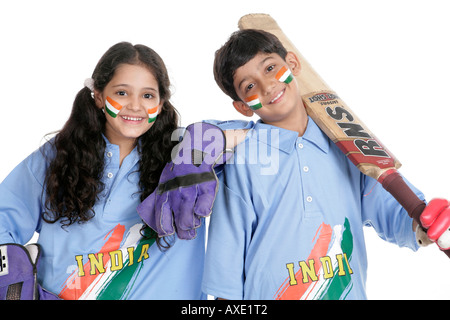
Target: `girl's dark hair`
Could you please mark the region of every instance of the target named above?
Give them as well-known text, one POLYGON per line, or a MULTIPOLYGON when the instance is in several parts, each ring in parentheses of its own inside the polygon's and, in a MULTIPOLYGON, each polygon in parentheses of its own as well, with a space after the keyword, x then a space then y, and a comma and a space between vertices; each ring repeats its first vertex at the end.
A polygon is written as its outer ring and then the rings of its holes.
POLYGON ((241 100, 236 93, 233 83, 235 72, 238 68, 244 65, 259 53, 276 53, 284 59, 286 59, 287 51, 277 37, 270 33, 261 30, 245 29, 233 33, 228 40, 220 49, 216 51, 213 70, 216 82, 223 92, 229 96, 235 101, 241 100))
MULTIPOLYGON (((104 172, 104 155, 106 144, 103 137, 106 119, 104 113, 96 105, 89 88, 85 87, 78 92, 74 101, 71 115, 60 132, 55 136, 54 145, 56 156, 52 160, 46 173, 46 199, 45 206, 46 210, 43 215, 44 222, 53 223, 59 221, 65 227, 77 222, 81 223, 90 220, 95 214, 93 207, 104 187, 101 181, 104 172)), ((178 126, 178 113, 169 101, 171 96, 170 87, 170 82, 164 62, 156 52, 143 45, 133 45, 127 42, 121 42, 111 47, 100 59, 92 75, 94 88, 101 93, 113 77, 116 69, 123 64, 139 65, 147 68, 155 77, 159 85, 159 94, 164 103, 157 119, 149 130, 140 137, 139 151, 140 155, 140 197, 141 201, 151 194, 156 187, 165 164, 170 161, 171 151, 176 142, 170 140, 172 133, 178 126)))

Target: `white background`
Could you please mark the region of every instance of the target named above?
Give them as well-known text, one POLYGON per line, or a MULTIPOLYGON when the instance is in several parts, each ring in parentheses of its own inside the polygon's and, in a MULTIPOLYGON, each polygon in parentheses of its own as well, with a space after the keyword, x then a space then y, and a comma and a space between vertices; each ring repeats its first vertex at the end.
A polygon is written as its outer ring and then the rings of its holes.
MULTIPOLYGON (((205 119, 242 119, 232 107, 230 99, 219 90, 212 77, 213 54, 237 28, 237 19, 248 13, 268 13, 274 17, 291 40, 316 70, 403 164, 401 172, 430 199, 434 197, 450 198, 449 148, 450 128, 449 76, 450 72, 450 48, 448 44, 450 25, 448 2, 444 0, 382 0, 370 1, 352 0, 234 1, 179 1, 97 0, 57 1, 10 1, 1 3, 0 16, 1 48, 0 53, 0 86, 1 90, 0 123, 0 181, 4 178, 17 164, 40 145, 45 134, 60 129, 69 116, 73 100, 101 56, 110 46, 120 41, 145 44, 156 50, 166 62, 173 84, 173 102, 181 114, 182 125, 205 119)), ((366 229, 369 264, 367 290, 369 299, 450 299, 449 259, 434 246, 423 249, 416 253, 387 243, 378 238, 373 229, 366 229)))

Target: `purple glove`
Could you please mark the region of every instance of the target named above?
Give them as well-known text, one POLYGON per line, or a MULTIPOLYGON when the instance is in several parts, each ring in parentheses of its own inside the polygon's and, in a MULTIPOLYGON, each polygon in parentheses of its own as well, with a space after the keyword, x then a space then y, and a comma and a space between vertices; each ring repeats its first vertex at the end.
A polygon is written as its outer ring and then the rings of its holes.
POLYGON ((223 164, 232 154, 226 150, 226 140, 223 131, 216 126, 208 123, 194 123, 187 127, 182 140, 172 151, 172 161, 167 164, 162 172, 158 186, 154 192, 150 195, 138 206, 137 211, 146 224, 156 231, 160 237, 176 233, 180 239, 192 239, 196 237, 196 230, 201 224, 201 218, 209 216, 211 212, 218 188, 218 180, 214 168, 218 165, 223 164))
POLYGON ((25 247, 17 244, 5 244, 0 246, 0 300, 60 300, 57 296, 43 289, 37 282, 37 271, 39 264, 39 260, 41 253, 40 245, 34 244, 30 244, 25 247))

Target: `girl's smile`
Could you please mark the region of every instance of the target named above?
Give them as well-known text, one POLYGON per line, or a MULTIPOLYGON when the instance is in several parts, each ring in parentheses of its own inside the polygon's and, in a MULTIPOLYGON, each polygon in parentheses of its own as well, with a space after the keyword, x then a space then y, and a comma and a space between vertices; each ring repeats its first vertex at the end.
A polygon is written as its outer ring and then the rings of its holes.
POLYGON ((125 123, 134 124, 139 124, 145 119, 142 117, 138 117, 128 116, 122 115, 124 116, 120 116, 123 120, 125 123))

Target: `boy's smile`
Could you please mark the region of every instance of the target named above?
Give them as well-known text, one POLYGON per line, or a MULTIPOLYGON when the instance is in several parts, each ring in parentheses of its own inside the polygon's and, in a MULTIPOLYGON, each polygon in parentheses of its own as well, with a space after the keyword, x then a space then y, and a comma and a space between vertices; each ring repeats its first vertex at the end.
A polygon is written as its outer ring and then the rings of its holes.
POLYGON ((280 102, 284 96, 284 94, 286 90, 287 89, 283 89, 276 97, 269 102, 269 104, 272 104, 280 102))
POLYGON ((275 53, 259 53, 252 59, 242 66, 237 69, 234 76, 234 86, 237 94, 242 101, 234 101, 233 104, 240 113, 251 117, 255 112, 261 119, 265 123, 291 130, 297 131, 302 135, 306 127, 307 121, 306 111, 303 105, 297 82, 293 81, 288 83, 282 82, 276 78, 277 73, 284 67, 288 67, 294 76, 300 72, 300 64, 295 54, 289 52, 285 60, 275 53), (245 103, 249 97, 257 97, 261 104, 257 108, 253 108, 245 103))

